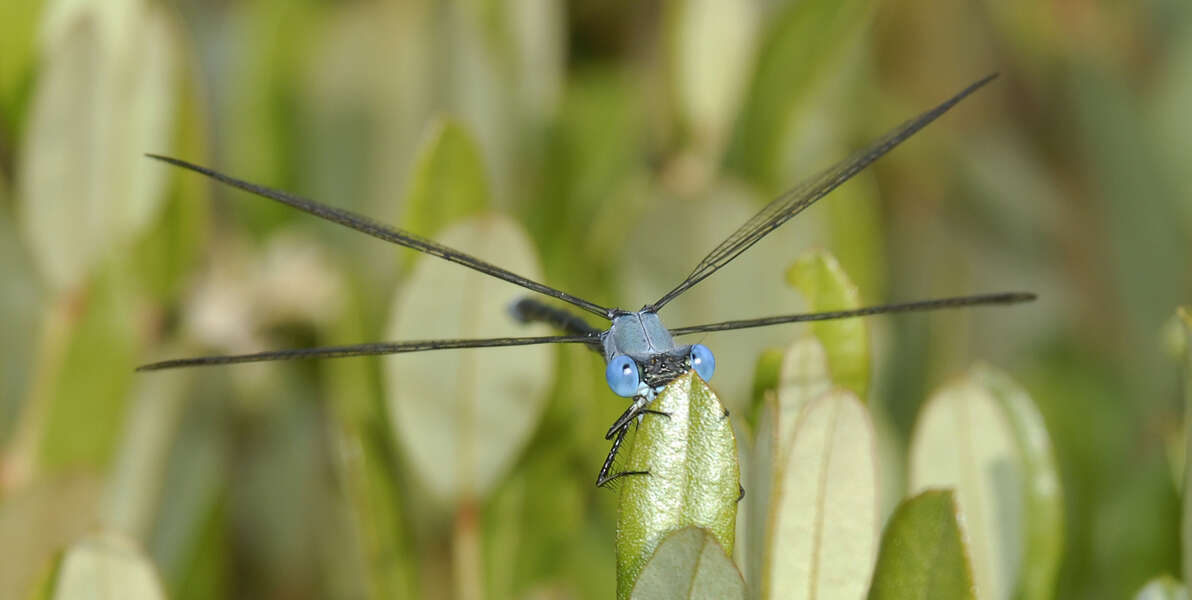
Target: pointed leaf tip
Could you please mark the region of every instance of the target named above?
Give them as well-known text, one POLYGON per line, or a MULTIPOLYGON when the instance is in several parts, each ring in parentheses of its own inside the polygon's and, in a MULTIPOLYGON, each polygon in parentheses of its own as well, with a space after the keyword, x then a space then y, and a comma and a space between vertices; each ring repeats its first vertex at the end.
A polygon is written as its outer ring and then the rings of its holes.
POLYGON ((745 598, 745 583, 740 573, 711 532, 697 527, 686 527, 671 533, 664 538, 641 572, 630 597, 634 600, 732 600, 745 598))
POLYGON ((868 596, 869 600, 899 600, 910 598, 925 600, 975 600, 976 596, 971 567, 954 496, 951 490, 928 490, 901 503, 889 520, 883 536, 872 583, 868 596))

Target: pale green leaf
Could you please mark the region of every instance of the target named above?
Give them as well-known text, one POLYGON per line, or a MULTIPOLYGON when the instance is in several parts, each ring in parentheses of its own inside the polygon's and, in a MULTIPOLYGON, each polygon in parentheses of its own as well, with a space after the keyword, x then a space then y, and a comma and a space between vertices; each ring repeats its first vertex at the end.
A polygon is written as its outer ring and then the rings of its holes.
POLYGON ((804 335, 789 346, 783 356, 779 382, 777 389, 778 409, 778 431, 783 451, 788 448, 792 438, 794 426, 802 408, 809 402, 827 392, 832 386, 832 381, 829 373, 828 358, 823 345, 814 335, 804 335))
POLYGON ((631 596, 635 600, 666 600, 695 599, 722 600, 743 599, 745 595, 745 585, 741 575, 714 536, 706 530, 691 526, 667 534, 641 572, 631 596))
POLYGON ((52 597, 56 600, 143 600, 165 599, 165 593, 153 565, 133 541, 120 535, 109 533, 91 535, 72 545, 63 558, 57 574, 52 597))
POLYGON ((631 475, 623 478, 618 518, 617 553, 618 598, 627 598, 646 562, 668 533, 687 526, 705 527, 730 557, 733 551, 739 484, 739 474, 735 439, 727 414, 714 393, 693 371, 671 381, 652 403, 651 409, 667 412, 669 416, 647 414, 635 434, 625 458, 617 463, 618 470, 649 471, 649 475, 631 475))
MULTIPOLYGON (((863 318, 853 318, 815 322, 811 324, 811 330, 823 345, 827 354, 828 366, 834 382, 853 391, 863 402, 866 397, 870 375, 870 358, 868 329, 863 318)), ((807 300, 810 311, 821 312, 859 308, 861 304, 859 292, 835 258, 825 250, 815 250, 801 256, 786 274, 787 280, 801 292, 807 300)))
MULTIPOLYGON (((0 345, 0 440, 8 440, 18 415, 28 398, 27 394, 36 361, 36 353, 29 350, 37 347, 40 330, 41 315, 47 312, 45 294, 36 276, 29 254, 21 244, 14 223, 0 210, 0 279, 6 283, 0 289, 0 331, 4 331, 5 342, 0 345)), ((3 193, 4 182, 0 180, 0 197, 3 193)))
POLYGON ((977 597, 957 508, 952 492, 947 490, 929 490, 901 503, 886 525, 868 598, 872 600, 973 600, 977 597))
POLYGON ((779 466, 770 509, 771 526, 761 591, 766 598, 838 598, 859 597, 867 588, 877 548, 879 526, 875 445, 873 425, 863 404, 849 390, 837 389, 812 400, 801 410, 793 433, 779 466))
POLYGON ((567 17, 564 5, 553 0, 514 0, 502 4, 509 39, 512 77, 510 83, 517 105, 524 117, 535 120, 545 119, 555 114, 563 89, 567 60, 566 35, 567 17))
POLYGON ((779 422, 779 404, 776 393, 768 392, 759 409, 753 440, 753 447, 749 457, 749 467, 747 471, 745 505, 747 534, 746 539, 744 567, 749 582, 754 590, 760 588, 767 552, 768 532, 770 528, 770 509, 772 502, 780 449, 779 422))
POLYGON ((1009 416, 991 393, 969 376, 936 392, 924 407, 911 440, 909 463, 909 489, 913 493, 927 489, 945 487, 954 488, 971 550, 974 578, 981 597, 993 600, 1008 598, 1015 589, 1024 552, 1025 470, 1009 416))
POLYGON ((45 62, 34 93, 25 143, 21 151, 19 189, 23 230, 42 273, 55 289, 74 286, 114 247, 128 243, 152 219, 159 204, 165 169, 145 162, 143 153, 168 151, 175 103, 176 42, 164 8, 138 0, 122 0, 102 3, 59 2, 46 14, 41 44, 45 62))
MULTIPOLYGON (((420 479, 435 496, 444 499, 483 498, 506 472, 534 430, 545 405, 547 391, 554 372, 555 352, 549 345, 405 354, 385 357, 386 393, 394 434, 420 479)), ((507 307, 527 293, 519 287, 424 255, 417 260, 411 273, 392 303, 386 338, 403 340, 551 335, 546 325, 522 326, 510 319, 507 307)), ((510 219, 496 214, 469 219, 448 228, 438 240, 534 280, 544 279, 533 246, 522 230, 510 219)))
POLYGON ((716 158, 735 119, 754 59, 759 8, 756 2, 725 2, 718 0, 684 0, 668 4, 675 11, 671 16, 672 29, 670 34, 674 84, 679 111, 695 145, 716 158))
POLYGON ((1016 445, 1023 472, 1023 540, 1024 546, 1016 597, 1025 600, 1044 600, 1054 597, 1054 588, 1063 546, 1063 502, 1060 476, 1053 453, 1051 442, 1041 415, 1026 392, 1005 374, 987 365, 976 365, 970 375, 989 392, 1005 415, 1016 445))
POLYGON ((465 129, 452 119, 440 119, 431 125, 415 162, 409 187, 405 196, 406 212, 402 220, 404 228, 424 236, 433 236, 445 226, 467 216, 476 215, 487 208, 489 194, 487 178, 479 152, 465 129))
POLYGON ((1134 596, 1134 600, 1189 600, 1189 593, 1187 587, 1179 581, 1169 576, 1162 576, 1151 580, 1134 596))

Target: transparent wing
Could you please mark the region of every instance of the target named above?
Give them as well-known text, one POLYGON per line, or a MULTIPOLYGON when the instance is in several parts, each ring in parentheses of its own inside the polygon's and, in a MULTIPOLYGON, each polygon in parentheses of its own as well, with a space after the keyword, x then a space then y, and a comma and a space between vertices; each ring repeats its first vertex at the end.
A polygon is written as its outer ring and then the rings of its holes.
POLYGON ((612 310, 521 276, 460 251, 439 244, 406 231, 384 225, 366 217, 232 177, 179 159, 150 154, 146 156, 207 176, 212 179, 262 197, 276 201, 329 221, 354 229, 380 239, 444 259, 516 285, 566 302, 607 319, 611 319, 612 310))
POLYGON ((674 336, 698 333, 733 330, 799 322, 830 320, 893 313, 930 311, 942 309, 990 305, 1005 305, 1033 301, 1037 295, 1027 292, 1007 292, 935 299, 894 304, 889 304, 848 310, 813 313, 793 314, 682 327, 669 330, 674 336))
POLYGON ((996 77, 992 74, 967 87, 941 104, 904 123, 853 155, 797 185, 769 203, 717 246, 697 264, 687 277, 648 308, 656 311, 731 261, 765 236, 851 178, 879 158, 943 114, 959 102, 996 77))
POLYGON ((599 345, 599 337, 587 336, 547 336, 543 337, 527 337, 431 340, 384 343, 370 343, 350 345, 281 350, 239 355, 206 356, 166 360, 138 366, 135 371, 149 371, 175 368, 317 358, 334 358, 394 354, 449 349, 501 347, 559 343, 581 343, 591 345, 599 345))

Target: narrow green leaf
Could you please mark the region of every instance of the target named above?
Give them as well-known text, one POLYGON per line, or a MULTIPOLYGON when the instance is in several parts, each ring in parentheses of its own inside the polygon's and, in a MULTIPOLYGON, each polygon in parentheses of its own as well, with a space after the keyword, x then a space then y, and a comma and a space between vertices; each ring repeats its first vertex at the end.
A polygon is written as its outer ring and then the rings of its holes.
POLYGON ((735 438, 726 412, 714 393, 699 377, 690 372, 671 382, 655 400, 651 409, 667 412, 669 416, 646 414, 636 433, 627 457, 617 465, 620 470, 649 471, 649 475, 627 475, 622 486, 618 518, 617 553, 618 598, 628 597, 646 562, 668 533, 687 526, 705 527, 730 557, 733 551, 739 484, 739 474, 735 438))
MULTIPOLYGON (((811 323, 811 330, 823 345, 827 353, 828 365, 834 382, 853 391, 863 402, 866 397, 870 375, 868 328, 863 318, 854 318, 811 323)), ((786 274, 787 280, 803 294, 811 311, 820 312, 858 308, 861 304, 859 292, 835 258, 824 249, 810 252, 799 258, 786 274)))
POLYGON ((405 196, 406 207, 402 222, 405 228, 424 236, 433 236, 448 224, 479 213, 487 208, 489 195, 488 180, 479 151, 463 126, 450 119, 439 119, 431 124, 414 165, 408 190, 405 196))
POLYGON ((1185 581, 1192 581, 1192 491, 1190 487, 1192 483, 1192 451, 1192 307, 1180 307, 1176 313, 1182 323, 1186 342, 1184 350, 1184 396, 1185 400, 1184 451, 1184 459, 1181 536, 1182 540, 1182 561, 1183 577, 1185 581))
POLYGON ((770 511, 768 550, 763 567, 762 598, 845 598, 861 596, 869 582, 877 547, 879 523, 874 429, 864 405, 848 390, 836 389, 809 402, 800 412, 787 450, 780 458, 770 511))
POLYGON ((129 400, 129 391, 133 382, 134 346, 136 336, 134 314, 127 309, 132 303, 132 282, 124 273, 113 267, 104 269, 72 309, 80 311, 73 315, 72 329, 56 376, 48 385, 51 402, 48 406, 39 451, 43 463, 50 468, 104 467, 115 452, 123 430, 125 409, 129 400))
MULTIPOLYGON (((401 496, 399 483, 393 475, 397 468, 392 440, 369 366, 366 361, 327 361, 324 396, 335 399, 337 443, 343 450, 336 453, 338 470, 346 500, 351 506, 348 517, 355 531, 353 538, 360 556, 362 587, 373 598, 405 598, 417 596, 413 572, 414 552, 409 548, 406 521, 403 517, 405 499, 401 496)), ((364 339, 364 328, 357 317, 342 319, 336 330, 344 339, 364 339)), ((345 314, 356 315, 361 311, 354 307, 345 314)))
MULTIPOLYGON (((557 355, 550 345, 511 348, 404 354, 384 358, 386 390, 394 434, 422 482, 439 499, 483 498, 508 469, 535 428, 543 410, 557 355)), ((499 280, 428 257, 420 257, 391 307, 387 339, 474 338, 551 335, 546 325, 521 326, 508 317, 507 307, 527 292, 499 280)), ((543 275, 532 245, 519 226, 506 217, 491 214, 466 220, 447 229, 439 238, 442 243, 479 256, 529 278, 541 281, 543 275)))
POLYGON ((111 248, 126 243, 151 220, 159 204, 165 168, 148 168, 143 159, 144 152, 168 150, 175 102, 176 41, 163 8, 146 2, 131 0, 126 2, 60 3, 45 16, 42 54, 46 59, 32 101, 27 134, 21 153, 20 192, 22 225, 39 268, 52 287, 60 289, 78 284, 95 264, 103 259, 111 248))
POLYGON ((971 569, 955 500, 950 490, 928 490, 901 503, 889 520, 882 538, 873 580, 868 596, 869 600, 904 600, 910 598, 921 600, 975 600, 976 596, 971 569))
POLYGON ((1054 597, 1054 588, 1063 546, 1063 503, 1061 483, 1049 436, 1041 415, 1026 392, 1005 374, 987 365, 976 365, 971 373, 974 380, 988 391, 1005 415, 1015 442, 1023 474, 1023 548, 1016 597, 1025 600, 1044 600, 1054 597))
POLYGON ((544 120, 555 115, 562 92, 567 70, 567 42, 566 38, 567 18, 565 6, 551 0, 518 0, 501 4, 504 14, 503 32, 507 35, 511 76, 510 82, 516 106, 524 119, 544 120))
POLYGON ((0 122, 11 132, 18 131, 23 115, 19 100, 26 90, 26 86, 33 76, 35 39, 38 29, 36 25, 39 14, 42 10, 43 0, 9 0, 0 4, 0 122))
POLYGON ((696 147, 709 154, 709 158, 717 158, 736 116, 754 59, 760 5, 750 2, 724 2, 717 0, 684 0, 668 4, 672 9, 670 35, 673 85, 680 115, 696 147))
POLYGON ((785 354, 784 350, 769 348, 762 351, 755 366, 753 380, 750 407, 748 418, 751 426, 756 426, 757 414, 761 409, 767 395, 776 391, 780 383, 780 374, 785 354))
POLYGON ((702 528, 689 526, 670 533, 662 541, 643 569, 634 587, 631 598, 635 600, 659 600, 686 599, 729 600, 745 598, 745 584, 740 574, 713 534, 702 528))
POLYGON ((797 110, 818 88, 855 42, 856 34, 863 31, 874 3, 870 0, 804 0, 797 2, 786 2, 762 17, 765 24, 758 59, 734 144, 734 151, 741 155, 742 163, 759 179, 768 180, 773 177, 784 136, 789 130, 788 124, 794 122, 797 110))
POLYGON ((165 599, 164 591, 152 564, 132 540, 119 535, 109 533, 89 536, 71 546, 59 567, 52 597, 56 600, 86 599, 91 600, 144 600, 165 599))
POLYGON ((1165 575, 1150 580, 1134 597, 1134 600, 1189 600, 1189 592, 1186 586, 1181 582, 1169 576, 1165 575))
POLYGON ((1026 469, 1010 417, 992 393, 971 376, 966 377, 936 392, 924 407, 911 440, 909 463, 909 489, 913 492, 942 487, 954 488, 972 554, 974 579, 981 597, 1007 598, 1018 584, 1025 547, 1026 469))

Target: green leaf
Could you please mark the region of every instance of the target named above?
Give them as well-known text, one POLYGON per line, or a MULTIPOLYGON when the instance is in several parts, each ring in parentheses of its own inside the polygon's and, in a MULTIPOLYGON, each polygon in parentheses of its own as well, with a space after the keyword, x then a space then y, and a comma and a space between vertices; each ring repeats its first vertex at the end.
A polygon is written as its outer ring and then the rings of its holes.
POLYGON ((1058 475, 1042 419, 1026 394, 1006 377, 987 367, 975 367, 967 376, 934 394, 923 410, 911 442, 909 466, 911 491, 942 487, 954 487, 972 550, 974 577, 981 595, 1000 599, 1018 591, 1024 598, 1051 598, 1061 545, 1062 502, 1058 475))
POLYGON ((868 596, 869 600, 903 600, 909 598, 924 600, 963 600, 976 598, 971 569, 959 520, 958 509, 951 490, 929 490, 901 503, 890 518, 882 538, 873 580, 868 596))
MULTIPOLYGON (((351 508, 348 512, 363 569, 363 588, 374 598, 404 598, 417 596, 412 563, 416 555, 408 546, 404 508, 399 482, 393 475, 397 470, 392 438, 388 433, 384 407, 378 400, 378 392, 366 361, 327 361, 324 397, 335 399, 334 406, 338 427, 336 445, 344 450, 335 454, 344 495, 351 508)), ((357 317, 343 319, 335 329, 344 339, 364 339, 364 328, 357 317)), ((346 314, 357 315, 361 311, 354 305, 346 314)))
POLYGON ((86 599, 91 600, 144 600, 165 599, 164 591, 152 564, 132 540, 110 533, 89 536, 71 546, 59 566, 52 597, 56 600, 86 599))
MULTIPOLYGON (((852 318, 811 323, 811 330, 819 339, 827 353, 828 365, 834 382, 855 392, 860 399, 865 400, 868 388, 870 375, 868 328, 863 318, 852 318)), ((787 280, 806 297, 810 311, 819 312, 859 308, 861 304, 858 290, 833 256, 825 250, 814 250, 800 257, 786 273, 787 280)))
POLYGON ((987 365, 977 365, 972 369, 971 376, 990 393, 1006 416, 1014 439, 1022 466, 1024 479, 1023 521, 1025 546, 1022 553, 1020 573, 1016 597, 1025 600, 1042 600, 1054 597, 1054 589, 1063 547, 1063 503, 1061 483, 1049 436, 1041 415, 1026 392, 1005 374, 987 365))
POLYGON ((730 557, 733 551, 739 484, 739 473, 735 439, 727 414, 714 393, 699 377, 690 372, 671 382, 653 402, 651 409, 667 412, 669 416, 647 414, 636 432, 627 456, 617 467, 622 471, 649 471, 649 475, 631 475, 623 478, 618 517, 617 553, 618 598, 627 598, 646 562, 667 534, 688 525, 706 528, 730 557))
MULTIPOLYGON (((70 298, 75 301, 67 308, 71 324, 61 361, 53 365, 55 376, 46 384, 51 402, 47 409, 39 452, 45 466, 54 468, 104 467, 115 451, 124 429, 125 410, 130 399, 128 393, 134 380, 135 328, 134 313, 127 308, 133 304, 132 281, 114 266, 102 270, 85 295, 59 295, 62 299, 70 298)), ((54 326, 46 325, 46 335, 53 335, 54 326)))
POLYGON ((140 1, 93 3, 61 3, 46 15, 42 52, 46 62, 34 92, 25 143, 21 151, 20 191, 22 226, 40 270, 52 287, 60 289, 77 285, 112 248, 129 242, 155 215, 167 169, 145 165, 143 152, 168 150, 175 102, 176 42, 163 8, 140 1))
POLYGON ((800 412, 791 438, 776 470, 765 563, 762 567, 762 598, 818 598, 857 597, 863 593, 869 581, 878 540, 879 523, 874 429, 864 405, 848 390, 836 389, 809 402, 800 412))
POLYGON ((478 214, 487 208, 489 194, 487 178, 479 151, 463 126, 451 119, 441 119, 432 123, 420 150, 406 196, 406 211, 402 221, 404 227, 423 236, 433 236, 445 226, 467 216, 478 214))
POLYGON ((740 573, 712 534, 704 529, 696 527, 685 527, 667 535, 646 564, 637 580, 630 598, 637 600, 705 599, 710 600, 722 600, 743 599, 745 595, 745 585, 740 573))
MULTIPOLYGON (((384 358, 386 393, 394 434, 424 485, 440 499, 483 498, 506 472, 535 429, 546 403, 546 396, 555 368, 556 353, 550 345, 404 354, 384 358)), ((551 335, 546 325, 523 326, 510 319, 506 308, 527 292, 494 278, 423 255, 418 258, 410 275, 391 305, 387 339, 443 339, 551 335)), ((485 259, 531 279, 544 279, 533 246, 519 226, 506 217, 491 214, 466 220, 447 229, 439 238, 442 243, 485 259)))
POLYGON ((1151 580, 1134 596, 1134 600, 1189 600, 1189 593, 1187 587, 1179 581, 1169 576, 1165 575, 1151 580))
POLYGON ((788 2, 762 17, 765 22, 764 40, 758 53, 758 61, 741 119, 741 125, 734 141, 734 151, 741 155, 742 162, 756 178, 770 180, 775 173, 783 139, 801 104, 813 95, 823 81, 836 74, 835 68, 867 24, 873 3, 869 0, 805 0, 797 2, 788 2))

